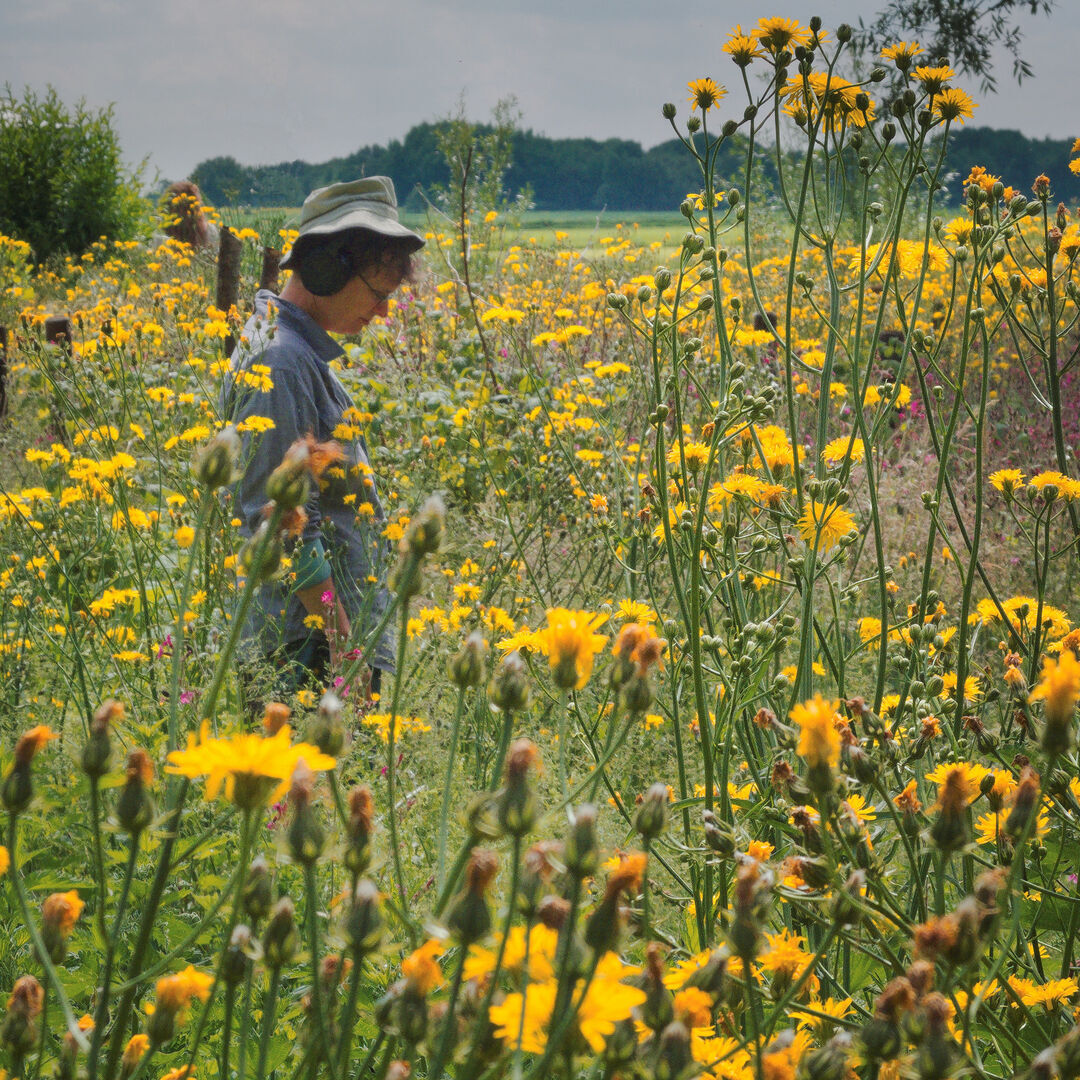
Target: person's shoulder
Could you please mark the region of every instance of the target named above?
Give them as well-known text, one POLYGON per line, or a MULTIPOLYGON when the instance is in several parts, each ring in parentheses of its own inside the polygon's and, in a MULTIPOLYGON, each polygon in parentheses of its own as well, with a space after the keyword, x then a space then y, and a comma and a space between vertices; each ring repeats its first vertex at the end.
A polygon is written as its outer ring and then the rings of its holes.
POLYGON ((232 356, 231 365, 235 370, 248 369, 257 364, 275 371, 286 371, 297 375, 316 360, 315 351, 303 335, 293 326, 287 310, 274 294, 263 291, 258 296, 255 312, 248 318, 232 356))

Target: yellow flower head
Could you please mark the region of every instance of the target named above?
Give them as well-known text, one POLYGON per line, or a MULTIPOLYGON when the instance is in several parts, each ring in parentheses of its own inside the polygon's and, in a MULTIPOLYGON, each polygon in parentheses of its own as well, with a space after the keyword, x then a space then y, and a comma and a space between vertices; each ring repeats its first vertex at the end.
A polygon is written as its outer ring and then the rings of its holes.
POLYGON ((214 981, 213 976, 198 971, 190 964, 186 969, 178 973, 160 978, 156 984, 156 1008, 173 1013, 183 1013, 195 997, 204 1003, 208 998, 214 981))
POLYGON ((1048 721, 1063 724, 1071 721, 1077 700, 1080 695, 1080 662, 1070 649, 1062 649, 1057 660, 1045 655, 1039 681, 1030 694, 1029 701, 1033 702, 1041 700, 1046 702, 1045 708, 1048 721))
POLYGON ((735 63, 741 68, 745 68, 757 56, 761 55, 756 40, 752 35, 744 34, 740 25, 734 28, 728 40, 722 47, 722 51, 730 55, 735 63))
POLYGON ((912 59, 924 51, 920 44, 913 42, 900 42, 883 48, 880 55, 884 59, 892 61, 900 71, 907 71, 910 67, 912 59))
POLYGON ((847 122, 859 127, 865 127, 875 116, 875 106, 860 86, 832 73, 824 71, 814 71, 791 80, 782 88, 781 93, 787 100, 784 111, 797 119, 802 118, 816 119, 819 113, 826 126, 834 129, 847 122))
POLYGON ((1011 495, 1016 490, 1023 486, 1024 475, 1020 469, 1004 469, 996 471, 990 475, 989 480, 992 486, 1004 494, 1011 495))
POLYGON ((22 735, 15 746, 15 759, 18 764, 27 765, 39 751, 50 741, 57 739, 59 736, 46 725, 37 725, 22 735))
POLYGON ((830 701, 817 694, 812 700, 796 705, 792 710, 790 716, 800 730, 797 753, 804 758, 811 767, 822 766, 832 767, 838 764, 840 752, 840 734, 837 725, 839 700, 830 701))
POLYGON ((796 525, 807 544, 817 544, 821 552, 826 552, 836 545, 840 539, 853 531, 856 527, 853 517, 842 507, 834 503, 820 503, 815 500, 810 500, 796 525))
POLYGON ((142 1057, 149 1048, 150 1044, 149 1036, 144 1033, 139 1033, 131 1037, 125 1047, 122 1059, 122 1066, 125 1074, 131 1074, 142 1057))
POLYGON ((413 989, 421 995, 425 995, 444 982, 442 972, 436 960, 445 951, 442 943, 435 939, 430 939, 402 961, 402 974, 413 989))
POLYGON ((208 724, 204 723, 198 740, 189 735, 187 749, 169 753, 166 772, 192 778, 206 776, 206 798, 215 798, 224 784, 226 798, 243 809, 252 809, 266 805, 283 795, 299 761, 303 760, 311 771, 326 771, 334 768, 337 761, 311 744, 301 743, 290 745, 291 731, 287 724, 269 739, 252 734, 243 734, 221 739, 210 737, 208 724))
POLYGON ((948 88, 935 97, 933 105, 934 112, 946 121, 960 120, 961 123, 973 115, 973 109, 979 106, 969 96, 966 92, 959 88, 948 88))
POLYGON ((76 889, 65 893, 52 893, 42 904, 42 922, 57 931, 63 939, 69 936, 86 903, 81 900, 76 889))
POLYGON ((762 46, 774 55, 785 49, 790 45, 807 44, 811 37, 811 31, 796 20, 782 17, 769 17, 760 19, 757 25, 751 32, 751 36, 760 42, 762 46))
POLYGON ((534 634, 534 642, 538 650, 547 657, 557 685, 564 689, 580 689, 585 686, 591 676, 595 655, 602 650, 608 638, 595 632, 606 620, 607 616, 562 608, 554 608, 547 611, 547 625, 534 634))
POLYGON ((938 95, 947 87, 947 83, 957 75, 949 66, 942 66, 932 67, 924 65, 915 68, 913 76, 921 84, 924 91, 931 95, 938 95))
POLYGON ((717 105, 726 93, 726 89, 709 77, 691 80, 687 85, 691 95, 689 99, 690 103, 704 112, 717 105))

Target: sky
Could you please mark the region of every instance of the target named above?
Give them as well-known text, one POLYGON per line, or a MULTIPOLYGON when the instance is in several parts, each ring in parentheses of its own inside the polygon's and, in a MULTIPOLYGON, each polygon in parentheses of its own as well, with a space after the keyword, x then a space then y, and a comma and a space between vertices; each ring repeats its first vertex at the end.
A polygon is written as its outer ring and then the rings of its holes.
MULTIPOLYGON (((659 111, 663 102, 674 101, 687 114, 687 80, 708 75, 730 88, 729 116, 742 114, 738 71, 720 48, 735 24, 750 29, 762 15, 821 16, 827 29, 872 13, 881 4, 823 0, 802 7, 783 2, 762 7, 742 0, 713 0, 667 14, 656 0, 387 0, 183 0, 0 0, 0 75, 19 97, 25 85, 41 93, 51 84, 68 104, 82 98, 94 109, 112 105, 125 156, 133 166, 146 159, 145 181, 182 179, 203 159, 226 154, 249 166, 299 159, 315 162, 404 136, 412 125, 451 116, 462 101, 469 119, 485 121, 500 98, 516 96, 523 127, 553 137, 628 138, 650 147, 672 136, 659 111)), ((1022 53, 1035 68, 1035 77, 1017 87, 1004 57, 997 66, 999 92, 983 96, 974 81, 957 81, 980 103, 971 124, 1022 130, 1028 137, 1070 138, 1080 133, 1076 45, 1080 40, 1080 3, 1059 0, 1051 17, 1016 12, 1024 37, 1022 53)))

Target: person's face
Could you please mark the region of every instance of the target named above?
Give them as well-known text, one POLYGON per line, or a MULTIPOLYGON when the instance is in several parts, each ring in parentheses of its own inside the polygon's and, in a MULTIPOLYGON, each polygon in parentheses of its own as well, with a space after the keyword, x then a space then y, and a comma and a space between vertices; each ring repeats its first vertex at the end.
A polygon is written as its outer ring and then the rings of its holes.
POLYGON ((324 298, 324 327, 330 331, 343 334, 357 334, 374 318, 387 316, 390 296, 396 291, 401 281, 401 275, 397 270, 386 266, 364 268, 352 276, 344 288, 334 295, 324 298))

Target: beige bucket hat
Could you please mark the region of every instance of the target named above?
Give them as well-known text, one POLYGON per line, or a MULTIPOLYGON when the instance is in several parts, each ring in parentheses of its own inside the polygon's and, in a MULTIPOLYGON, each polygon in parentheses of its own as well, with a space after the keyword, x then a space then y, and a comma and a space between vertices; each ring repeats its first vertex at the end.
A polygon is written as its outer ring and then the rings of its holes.
POLYGON ((291 254, 306 236, 322 236, 353 229, 365 229, 385 236, 407 240, 414 251, 424 246, 424 239, 399 222, 396 194, 391 178, 384 176, 371 176, 352 181, 336 183, 311 192, 305 200, 300 214, 299 233, 296 243, 279 264, 288 269, 291 254))

